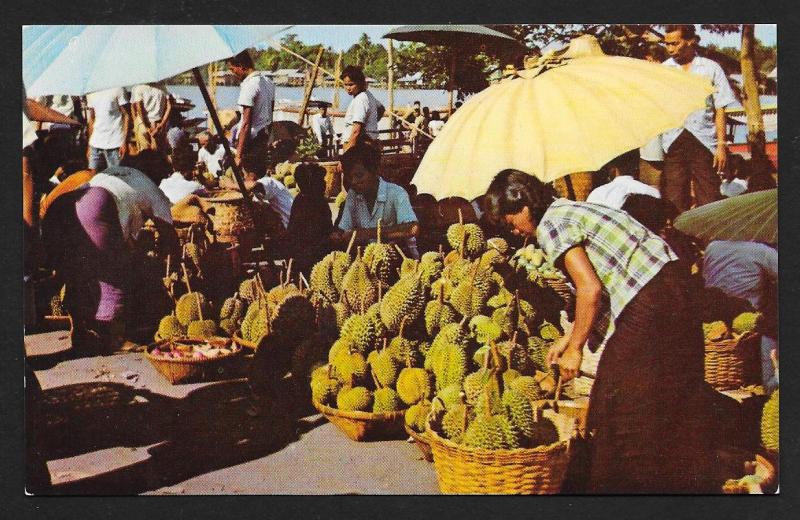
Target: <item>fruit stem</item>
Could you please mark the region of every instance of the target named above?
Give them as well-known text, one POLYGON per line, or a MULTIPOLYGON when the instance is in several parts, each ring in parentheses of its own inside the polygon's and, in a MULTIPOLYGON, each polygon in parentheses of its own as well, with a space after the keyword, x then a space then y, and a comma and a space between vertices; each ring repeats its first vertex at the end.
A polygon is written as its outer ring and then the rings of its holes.
POLYGON ((356 233, 357 232, 353 231, 346 252, 349 256, 356 239, 356 233))

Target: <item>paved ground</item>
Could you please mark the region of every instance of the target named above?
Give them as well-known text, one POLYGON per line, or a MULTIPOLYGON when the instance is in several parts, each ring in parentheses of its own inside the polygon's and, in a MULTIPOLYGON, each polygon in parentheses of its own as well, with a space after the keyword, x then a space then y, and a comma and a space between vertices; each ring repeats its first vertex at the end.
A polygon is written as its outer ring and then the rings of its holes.
POLYGON ((433 466, 423 460, 417 448, 403 439, 361 443, 353 442, 309 407, 288 400, 276 404, 273 410, 253 419, 246 413, 248 392, 243 378, 217 382, 170 385, 141 354, 136 352, 80 359, 66 359, 70 341, 63 331, 25 337, 26 349, 35 380, 27 383, 35 392, 30 439, 39 454, 32 466, 44 467, 53 484, 52 494, 423 494, 439 493, 433 466))

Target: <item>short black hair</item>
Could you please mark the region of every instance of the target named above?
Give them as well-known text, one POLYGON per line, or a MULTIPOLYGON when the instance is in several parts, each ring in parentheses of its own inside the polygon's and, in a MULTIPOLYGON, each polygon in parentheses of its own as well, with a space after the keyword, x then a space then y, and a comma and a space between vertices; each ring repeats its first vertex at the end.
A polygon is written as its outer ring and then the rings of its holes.
POLYGON ((555 191, 551 185, 543 183, 533 176, 521 171, 513 169, 506 169, 499 172, 492 181, 485 196, 485 210, 490 220, 494 223, 502 222, 505 216, 516 214, 528 207, 531 217, 535 223, 540 222, 544 214, 556 197, 555 191))
POLYGON ((680 31, 683 39, 687 40, 691 40, 697 38, 696 30, 694 25, 690 24, 673 24, 671 25, 667 25, 665 29, 665 34, 672 32, 680 31))
POLYGON ((308 196, 317 198, 324 197, 325 191, 325 171, 323 167, 315 163, 304 162, 297 166, 294 176, 300 192, 308 196))
POLYGON ((365 142, 359 142, 344 153, 341 157, 341 163, 343 171, 348 172, 357 164, 361 164, 365 169, 374 174, 378 175, 380 168, 380 152, 376 147, 365 142))
POLYGON ((340 79, 344 80, 346 77, 355 83, 364 86, 366 83, 366 78, 361 67, 356 66, 352 65, 347 65, 343 70, 341 74, 340 79))
POLYGON ((166 157, 163 153, 153 150, 143 150, 135 155, 127 154, 120 161, 121 166, 133 168, 142 172, 157 184, 169 175, 171 169, 170 164, 166 157))
POLYGON ((244 50, 234 56, 227 59, 228 64, 246 68, 254 68, 254 63, 251 56, 247 50, 244 50))
POLYGON ((604 165, 601 170, 605 172, 610 176, 610 168, 618 168, 621 175, 629 175, 638 180, 639 174, 639 166, 640 156, 639 149, 637 148, 624 153, 616 157, 604 165))

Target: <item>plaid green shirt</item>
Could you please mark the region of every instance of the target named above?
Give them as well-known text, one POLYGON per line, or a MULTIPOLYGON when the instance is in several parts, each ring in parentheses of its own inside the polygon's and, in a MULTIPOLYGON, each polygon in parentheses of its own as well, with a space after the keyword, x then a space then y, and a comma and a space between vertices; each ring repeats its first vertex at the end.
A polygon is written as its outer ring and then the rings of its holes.
POLYGON ((558 199, 550 206, 537 226, 537 241, 548 257, 554 262, 573 246, 583 246, 604 288, 599 317, 588 339, 589 347, 593 352, 604 345, 615 330, 615 322, 620 316, 625 307, 644 286, 659 272, 664 265, 678 258, 665 242, 623 211, 597 204, 558 199))

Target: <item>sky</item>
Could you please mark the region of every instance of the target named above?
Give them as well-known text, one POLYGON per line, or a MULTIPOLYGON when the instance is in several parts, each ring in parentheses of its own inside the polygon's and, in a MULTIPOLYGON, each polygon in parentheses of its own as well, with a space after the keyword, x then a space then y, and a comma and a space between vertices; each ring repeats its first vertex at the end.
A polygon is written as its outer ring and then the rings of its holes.
MULTIPOLYGON (((294 33, 298 35, 299 39, 305 43, 321 43, 326 46, 330 46, 335 50, 346 50, 357 41, 362 33, 367 33, 373 42, 384 43, 381 36, 396 26, 392 25, 296 25, 281 34, 289 34, 294 33)), ((739 47, 741 37, 739 33, 734 33, 723 36, 709 33, 701 30, 699 33, 701 37, 701 44, 713 43, 722 47, 739 47)), ((776 43, 776 37, 777 29, 775 24, 757 24, 755 30, 755 36, 768 46, 776 43)))

